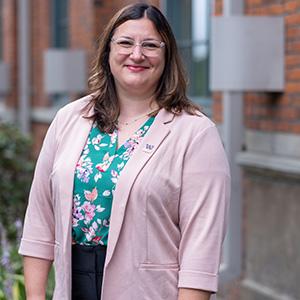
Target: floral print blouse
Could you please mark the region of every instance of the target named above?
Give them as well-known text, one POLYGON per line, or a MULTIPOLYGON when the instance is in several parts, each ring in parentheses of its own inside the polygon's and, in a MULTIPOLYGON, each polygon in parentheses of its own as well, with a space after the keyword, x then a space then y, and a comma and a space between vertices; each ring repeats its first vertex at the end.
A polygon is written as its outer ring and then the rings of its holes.
POLYGON ((109 226, 114 191, 121 172, 153 122, 155 117, 150 117, 126 142, 117 149, 117 130, 110 134, 104 133, 100 131, 96 124, 93 125, 84 148, 75 169, 73 197, 73 211, 72 234, 73 243, 84 245, 107 245, 109 226))

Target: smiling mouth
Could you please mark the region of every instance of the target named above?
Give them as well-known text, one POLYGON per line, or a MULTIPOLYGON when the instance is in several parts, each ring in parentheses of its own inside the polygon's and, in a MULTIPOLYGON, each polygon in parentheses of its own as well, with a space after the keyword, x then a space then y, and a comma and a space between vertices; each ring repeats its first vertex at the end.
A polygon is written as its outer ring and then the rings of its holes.
POLYGON ((148 69, 150 68, 146 66, 134 65, 126 65, 127 68, 132 71, 137 71, 135 72, 139 71, 143 71, 147 69, 148 69))

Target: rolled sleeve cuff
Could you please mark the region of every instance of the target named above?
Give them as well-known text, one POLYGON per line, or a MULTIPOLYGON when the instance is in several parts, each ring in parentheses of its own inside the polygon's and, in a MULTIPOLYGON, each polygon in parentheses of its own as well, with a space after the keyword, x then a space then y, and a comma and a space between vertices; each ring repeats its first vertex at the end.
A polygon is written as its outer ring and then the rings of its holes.
POLYGON ((54 258, 54 244, 49 243, 45 242, 29 240, 25 239, 21 239, 21 241, 18 253, 21 255, 35 257, 49 260, 53 260, 54 258))
POLYGON ((185 271, 181 270, 180 272, 179 270, 179 275, 178 288, 187 288, 198 289, 213 292, 217 292, 218 286, 218 275, 216 274, 205 273, 192 271, 185 271))

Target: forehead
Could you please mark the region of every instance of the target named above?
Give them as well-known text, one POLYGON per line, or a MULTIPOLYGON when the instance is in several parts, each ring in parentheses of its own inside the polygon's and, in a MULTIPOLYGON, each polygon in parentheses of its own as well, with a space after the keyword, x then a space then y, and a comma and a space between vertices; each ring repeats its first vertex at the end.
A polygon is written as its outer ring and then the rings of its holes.
POLYGON ((115 35, 120 36, 125 36, 135 38, 135 37, 144 38, 151 38, 160 39, 161 37, 159 33, 157 31, 152 21, 147 18, 143 18, 141 19, 133 20, 129 20, 125 22, 118 27, 117 27, 115 31, 115 35))

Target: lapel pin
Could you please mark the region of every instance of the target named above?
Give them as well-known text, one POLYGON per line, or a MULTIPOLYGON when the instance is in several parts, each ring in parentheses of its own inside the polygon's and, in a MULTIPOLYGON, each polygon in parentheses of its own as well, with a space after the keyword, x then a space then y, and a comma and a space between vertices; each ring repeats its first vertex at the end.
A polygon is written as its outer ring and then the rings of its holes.
POLYGON ((153 151, 154 147, 154 145, 150 144, 148 144, 148 143, 144 146, 143 151, 149 153, 153 151))

